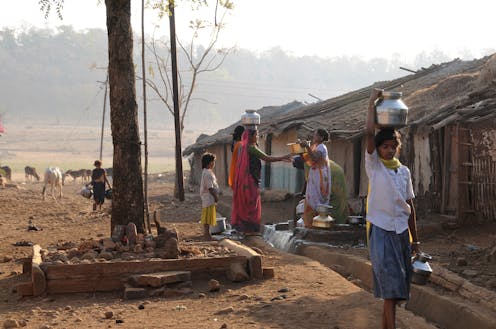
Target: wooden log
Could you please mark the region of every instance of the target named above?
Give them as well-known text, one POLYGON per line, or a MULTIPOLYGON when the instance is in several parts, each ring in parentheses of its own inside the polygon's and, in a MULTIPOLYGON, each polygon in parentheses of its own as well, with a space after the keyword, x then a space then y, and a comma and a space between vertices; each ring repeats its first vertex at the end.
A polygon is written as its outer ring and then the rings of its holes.
POLYGON ((263 271, 263 278, 266 279, 270 279, 275 277, 275 272, 273 267, 266 267, 262 269, 263 271))
POLYGON ((204 258, 190 259, 173 259, 161 260, 139 261, 128 261, 105 263, 79 264, 48 265, 46 270, 47 280, 62 279, 78 279, 105 277, 117 277, 125 275, 171 271, 179 271, 179 270, 195 272, 214 271, 224 271, 228 269, 231 263, 239 263, 246 264, 247 260, 247 256, 227 256, 225 257, 204 258))
POLYGON ((31 274, 33 289, 33 296, 38 296, 45 292, 46 288, 46 278, 45 274, 41 268, 36 264, 33 263, 32 268, 31 274))
POLYGON ((27 257, 19 260, 19 262, 22 262, 22 273, 25 274, 29 274, 31 273, 32 259, 27 257))
POLYGON ((440 266, 434 266, 435 269, 431 275, 430 281, 445 288, 457 293, 467 299, 486 306, 496 311, 496 293, 487 289, 475 285, 466 280, 454 273, 440 266))
POLYGON ((228 279, 232 281, 233 282, 242 282, 247 281, 251 278, 250 277, 246 271, 246 267, 243 265, 239 263, 234 263, 230 265, 230 269, 228 270, 227 275, 228 279))
MULTIPOLYGON (((129 280, 134 286, 143 287, 149 286, 154 287, 160 287, 166 284, 182 282, 189 281, 191 280, 191 272, 187 271, 170 271, 166 272, 154 273, 140 274, 132 275, 129 280)), ((239 264, 238 262, 233 264, 239 264)))
POLYGON ((19 296, 32 296, 33 294, 33 283, 31 282, 23 282, 16 285, 16 290, 19 296))
POLYGON ((124 299, 141 299, 146 297, 147 293, 145 289, 144 288, 140 288, 128 287, 126 285, 124 292, 124 299))
POLYGON ((46 277, 44 271, 39 267, 42 261, 41 252, 41 246, 37 244, 33 246, 33 253, 31 271, 31 277, 33 288, 33 296, 38 296, 45 292, 46 288, 46 277))
POLYGON ((229 249, 233 250, 239 255, 247 257, 248 263, 248 271, 252 279, 263 279, 262 260, 262 256, 260 255, 252 249, 237 242, 228 239, 224 239, 218 242, 229 249))
POLYGON ((47 280, 47 293, 51 294, 62 293, 98 292, 107 292, 121 290, 125 287, 128 277, 124 276, 125 277, 105 277, 85 278, 63 279, 47 280))

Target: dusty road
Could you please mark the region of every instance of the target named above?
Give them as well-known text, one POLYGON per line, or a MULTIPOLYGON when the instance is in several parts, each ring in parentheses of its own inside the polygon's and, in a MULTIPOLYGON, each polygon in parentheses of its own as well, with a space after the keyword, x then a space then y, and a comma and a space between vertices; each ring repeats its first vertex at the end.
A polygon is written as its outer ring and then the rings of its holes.
MULTIPOLYGON (((84 293, 21 298, 15 292, 14 286, 23 280, 21 264, 15 261, 30 255, 31 248, 14 244, 21 242, 31 242, 46 247, 90 238, 99 239, 110 236, 110 220, 107 203, 103 212, 92 213, 91 202, 78 194, 81 183, 64 185, 64 199, 41 201, 41 183, 29 183, 0 190, 1 231, 0 254, 0 326, 10 319, 29 328, 211 328, 380 328, 382 303, 332 270, 307 258, 280 252, 262 243, 259 238, 250 238, 244 243, 259 247, 263 254, 263 266, 275 267, 275 278, 239 284, 220 278, 222 286, 220 292, 207 292, 207 281, 193 281, 193 294, 174 298, 152 297, 141 300, 123 300, 121 292, 111 293, 84 293), (30 222, 37 227, 39 231, 27 231, 30 222), (114 312, 112 318, 106 319, 104 314, 108 311, 114 312)), ((151 210, 159 210, 168 227, 175 227, 179 232, 181 241, 200 241, 202 229, 198 223, 201 205, 196 195, 188 195, 184 203, 175 202, 171 196, 173 188, 171 177, 165 175, 150 182, 150 192, 151 210)), ((398 328, 436 328, 424 320, 403 309, 398 310, 398 328)))

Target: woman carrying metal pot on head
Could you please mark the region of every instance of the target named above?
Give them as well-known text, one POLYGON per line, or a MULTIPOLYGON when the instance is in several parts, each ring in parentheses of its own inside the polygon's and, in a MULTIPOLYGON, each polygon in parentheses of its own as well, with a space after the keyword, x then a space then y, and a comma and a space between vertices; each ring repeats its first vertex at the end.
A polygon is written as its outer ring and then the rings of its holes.
POLYGON ((365 167, 369 182, 369 190, 367 202, 367 219, 370 257, 373 271, 374 291, 375 296, 384 300, 382 328, 389 329, 395 328, 396 305, 400 301, 409 299, 412 270, 411 261, 411 250, 417 253, 419 252, 415 210, 413 203, 414 193, 409 169, 401 163, 396 156, 399 152, 400 144, 399 133, 391 127, 381 129, 375 134, 375 103, 381 96, 381 90, 374 89, 370 95, 366 126, 366 138, 365 167), (410 245, 410 235, 412 240, 410 245))
POLYGON ((323 129, 317 129, 314 133, 311 143, 302 140, 299 144, 304 148, 305 152, 303 158, 309 167, 306 183, 305 198, 305 205, 303 217, 305 227, 311 227, 312 225, 313 217, 317 215, 317 206, 320 204, 328 205, 329 203, 331 191, 331 174, 329 164, 328 150, 324 143, 329 140, 329 135, 327 131, 323 129))
POLYGON ((247 234, 260 234, 261 204, 260 192, 261 190, 260 184, 261 178, 261 160, 268 162, 285 161, 290 161, 290 154, 281 156, 269 156, 257 147, 258 137, 258 130, 250 128, 244 131, 239 148, 240 148, 236 164, 235 175, 232 187, 233 191, 233 203, 231 221, 232 226, 238 231, 247 234))

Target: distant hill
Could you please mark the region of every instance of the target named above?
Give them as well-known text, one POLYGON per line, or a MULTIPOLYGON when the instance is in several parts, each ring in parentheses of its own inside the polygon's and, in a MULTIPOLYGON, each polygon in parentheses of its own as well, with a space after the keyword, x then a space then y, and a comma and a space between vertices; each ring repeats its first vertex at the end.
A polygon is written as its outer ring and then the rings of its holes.
MULTIPOLYGON (((21 31, 6 29, 0 31, 0 113, 6 126, 12 122, 45 122, 51 124, 101 124, 103 104, 103 82, 106 76, 107 54, 107 34, 105 30, 95 29, 76 31, 70 26, 63 26, 56 33, 46 29, 32 29, 21 31)), ((199 79, 193 102, 186 118, 186 129, 197 130, 205 129, 212 131, 237 121, 246 108, 256 109, 266 106, 277 106, 297 100, 306 103, 329 98, 370 84, 375 81, 392 79, 409 73, 399 69, 400 66, 409 66, 397 58, 364 60, 357 57, 322 58, 316 57, 294 57, 277 48, 261 54, 256 54, 244 49, 240 49, 231 54, 217 71, 203 75, 199 79)), ((149 126, 154 127, 173 127, 173 119, 152 91, 148 89, 149 126)), ((430 57, 424 53, 418 65, 427 65, 448 60, 441 52, 430 57)), ((135 62, 138 72, 140 68, 139 42, 135 41, 135 62)), ((142 108, 141 85, 140 81, 136 84, 138 106, 142 108)), ((153 58, 148 54, 147 62, 153 62, 153 58)), ((107 108, 107 121, 109 116, 107 108)))

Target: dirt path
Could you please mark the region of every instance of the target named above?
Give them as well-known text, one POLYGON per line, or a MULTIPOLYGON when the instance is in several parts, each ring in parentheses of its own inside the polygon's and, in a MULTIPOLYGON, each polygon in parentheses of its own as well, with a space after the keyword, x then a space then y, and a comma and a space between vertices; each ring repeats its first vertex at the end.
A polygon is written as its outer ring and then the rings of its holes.
MULTIPOLYGON (((0 189, 0 201, 2 238, 0 244, 0 326, 9 318, 30 328, 227 328, 380 328, 382 303, 332 270, 307 258, 280 252, 263 243, 258 238, 251 238, 244 243, 259 248, 264 255, 262 265, 275 267, 275 279, 236 284, 221 277, 221 291, 216 293, 208 292, 206 281, 193 281, 193 294, 177 297, 163 298, 151 297, 142 300, 124 300, 120 293, 89 293, 20 298, 13 290, 14 285, 22 281, 22 265, 16 261, 30 255, 31 248, 13 245, 17 242, 33 242, 45 247, 92 238, 97 240, 110 235, 109 203, 102 213, 91 212, 91 202, 78 195, 81 184, 69 184, 64 187, 64 198, 58 202, 49 198, 45 201, 41 200, 41 184, 27 184, 14 188, 0 189), (113 315, 109 320, 104 317, 106 311, 112 311, 113 315), (37 227, 39 231, 27 230, 29 224, 37 227)), ((179 231, 181 241, 197 241, 201 239, 201 226, 197 223, 201 203, 196 195, 188 195, 184 203, 175 202, 172 197, 172 178, 166 175, 154 179, 150 184, 151 210, 159 209, 163 223, 179 231)), ((422 319, 403 309, 398 310, 398 328, 436 328, 422 319)))

